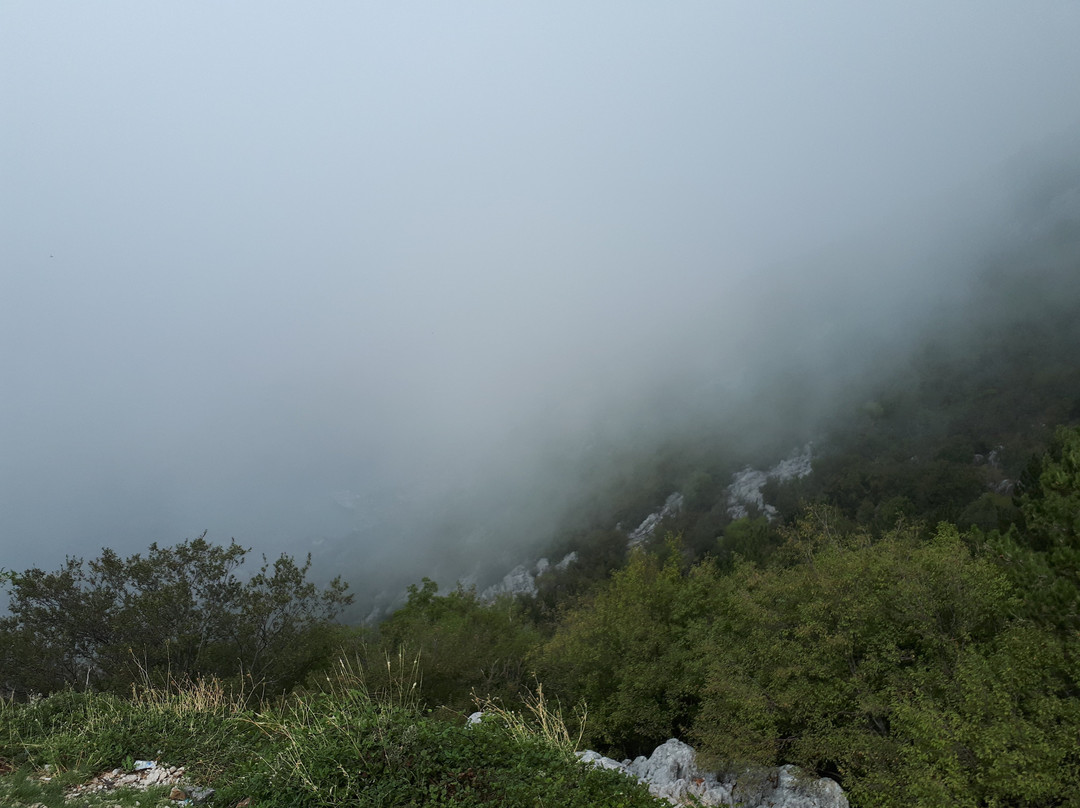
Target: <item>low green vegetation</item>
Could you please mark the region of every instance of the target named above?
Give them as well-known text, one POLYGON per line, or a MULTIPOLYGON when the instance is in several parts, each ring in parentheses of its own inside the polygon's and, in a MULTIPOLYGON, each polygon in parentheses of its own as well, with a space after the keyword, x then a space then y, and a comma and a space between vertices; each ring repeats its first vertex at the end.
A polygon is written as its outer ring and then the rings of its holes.
MULTIPOLYGON (((418 806, 422 805, 603 806, 631 808, 657 805, 642 785, 620 774, 588 767, 575 758, 559 713, 541 699, 521 714, 504 711, 470 727, 460 715, 451 720, 436 718, 422 710, 408 679, 396 670, 392 689, 375 694, 361 677, 344 666, 324 679, 321 691, 305 690, 275 704, 257 708, 210 680, 190 688, 138 690, 130 697, 65 691, 27 703, 4 702, 0 708, 0 761, 9 773, 0 777, 0 802, 7 805, 63 806, 69 789, 94 774, 139 759, 154 759, 185 766, 189 779, 217 790, 210 804, 232 806, 247 798, 256 806, 418 806)), ((167 795, 160 788, 148 793, 107 794, 101 804, 96 797, 79 797, 79 804, 159 805, 167 795)))
POLYGON ((532 682, 525 659, 542 637, 523 603, 505 596, 490 604, 482 602, 474 591, 459 588, 440 597, 436 583, 424 578, 421 587, 410 586, 407 604, 383 622, 375 632, 358 631, 343 649, 347 656, 360 659, 370 683, 385 688, 390 671, 383 661, 389 658, 416 658, 426 703, 459 711, 470 710, 475 695, 512 701, 532 682))

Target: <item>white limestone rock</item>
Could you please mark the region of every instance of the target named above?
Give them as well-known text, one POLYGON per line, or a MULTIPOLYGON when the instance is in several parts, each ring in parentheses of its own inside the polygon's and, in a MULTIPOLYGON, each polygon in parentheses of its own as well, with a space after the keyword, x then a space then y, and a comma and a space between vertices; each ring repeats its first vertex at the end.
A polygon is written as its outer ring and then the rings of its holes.
POLYGON ((503 594, 516 595, 520 594, 535 595, 536 591, 535 577, 530 569, 523 564, 515 567, 498 583, 486 588, 481 595, 481 600, 490 601, 503 594))
POLYGON ((720 782, 713 774, 700 771, 696 764, 696 754, 692 747, 676 739, 670 739, 654 751, 649 758, 639 757, 627 767, 627 771, 649 785, 650 792, 676 805, 699 803, 708 806, 731 805, 731 786, 720 782))
POLYGON ((566 570, 569 566, 578 560, 578 554, 575 550, 569 553, 555 565, 555 569, 562 571, 566 570))
POLYGON ((784 481, 808 476, 812 469, 812 448, 810 443, 794 451, 789 457, 779 462, 769 470, 763 471, 748 467, 733 475, 732 482, 727 488, 728 502, 728 513, 734 519, 749 517, 751 505, 770 519, 774 518, 777 512, 774 507, 765 503, 761 490, 769 479, 784 481))
POLYGON ((523 564, 518 565, 505 575, 501 581, 483 590, 480 595, 480 599, 485 602, 491 602, 501 595, 506 594, 513 596, 522 595, 533 597, 537 594, 536 578, 551 569, 564 570, 578 559, 577 552, 571 552, 553 566, 547 558, 542 558, 530 566, 523 564))
POLYGON ((669 739, 647 758, 643 756, 631 762, 619 762, 591 750, 576 753, 578 758, 587 763, 607 769, 622 771, 648 785, 650 792, 674 805, 737 806, 744 808, 849 808, 847 799, 839 785, 829 778, 818 778, 790 765, 774 768, 746 770, 737 775, 728 774, 721 777, 697 767, 695 749, 676 739, 669 739))
POLYGON ((665 518, 677 514, 682 508, 684 499, 682 494, 677 492, 670 495, 660 509, 646 517, 642 522, 628 537, 628 545, 632 547, 639 545, 653 535, 656 528, 665 518))
POLYGON ((586 763, 600 768, 618 770, 626 773, 627 769, 625 764, 610 758, 603 756, 592 750, 584 750, 576 753, 576 756, 581 760, 586 763))
POLYGON ((840 786, 830 778, 818 778, 790 764, 776 769, 746 771, 739 776, 733 790, 734 803, 761 808, 849 808, 849 803, 840 786))

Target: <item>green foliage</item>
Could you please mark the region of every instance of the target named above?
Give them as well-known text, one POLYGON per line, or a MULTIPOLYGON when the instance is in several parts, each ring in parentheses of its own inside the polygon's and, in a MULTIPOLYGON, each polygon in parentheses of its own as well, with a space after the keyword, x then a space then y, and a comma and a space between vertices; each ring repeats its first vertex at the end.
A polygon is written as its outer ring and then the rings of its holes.
POLYGON ((473 696, 515 698, 528 681, 525 659, 540 640, 539 633, 519 603, 510 597, 501 597, 490 603, 481 602, 474 591, 459 588, 443 596, 439 595, 437 585, 425 578, 420 587, 410 586, 407 604, 381 624, 374 642, 369 641, 354 651, 362 656, 367 677, 381 677, 386 667, 383 663, 387 657, 417 658, 424 696, 428 703, 463 710, 471 705, 473 696))
MULTIPOLYGON (((1080 722, 1080 701, 1063 684, 1056 673, 1071 664, 1071 681, 1077 681, 1077 664, 1053 636, 1028 624, 1014 624, 983 646, 962 649, 948 678, 929 671, 909 677, 912 685, 897 697, 891 717, 893 733, 905 741, 900 750, 898 778, 903 778, 905 791, 916 804, 969 806, 1000 805, 1075 805, 1079 802, 1071 785, 1080 782, 1080 759, 1076 747, 1076 728, 1080 722)), ((886 793, 894 784, 886 781, 879 786, 886 793)))
POLYGON ((259 793, 261 806, 348 805, 436 805, 459 806, 489 805, 634 806, 656 805, 644 787, 621 774, 586 768, 571 755, 537 736, 519 737, 497 722, 484 722, 472 727, 429 719, 414 712, 372 704, 361 690, 295 702, 279 714, 262 716, 258 724, 267 734, 267 744, 258 761, 228 776, 237 783, 226 790, 225 797, 259 793))
MULTIPOLYGON (((43 808, 66 808, 65 785, 56 779, 45 781, 36 777, 31 770, 21 769, 0 778, 0 804, 7 806, 43 806, 43 808)), ((118 801, 117 808, 122 808, 118 801)))
POLYGON ((245 671, 253 682, 265 683, 274 692, 288 691, 316 667, 326 663, 332 654, 339 634, 332 622, 353 599, 347 592, 347 586, 338 577, 322 590, 306 579, 311 563, 310 553, 304 564, 299 567, 291 556, 282 555, 269 565, 264 557, 262 568, 244 585, 236 617, 239 629, 234 636, 245 671))
POLYGON ((1058 428, 1048 451, 1032 458, 1023 476, 1015 502, 1022 515, 1021 526, 1012 526, 1003 533, 992 531, 979 541, 988 555, 1002 566, 1023 596, 1018 613, 1067 637, 1077 638, 1080 627, 1080 428, 1058 428))
POLYGON ((717 543, 717 557, 720 564, 726 567, 731 567, 737 558, 762 563, 768 558, 779 543, 779 535, 767 518, 760 516, 736 519, 727 525, 717 543))
POLYGON ((284 555, 271 564, 267 560, 251 579, 243 584, 235 573, 248 551, 233 542, 225 548, 200 537, 169 548, 151 544, 148 554, 122 558, 107 548, 91 562, 70 558, 56 573, 34 568, 11 578, 10 615, 0 621, 0 682, 10 691, 48 693, 66 687, 94 687, 122 691, 144 678, 160 681, 208 676, 244 676, 276 693, 292 686, 328 654, 333 636, 331 621, 352 599, 339 579, 322 591, 306 580, 311 558, 303 565, 284 555))
POLYGON ((1076 559, 1080 541, 1080 427, 1069 428, 1059 427, 1047 452, 1036 466, 1037 476, 1035 482, 1020 493, 1019 502, 1029 543, 1034 549, 1049 553, 1056 566, 1065 566, 1075 573, 1078 567, 1076 559))
POLYGON ((206 680, 187 689, 141 689, 128 698, 105 693, 63 691, 25 703, 7 702, 0 708, 0 759, 38 771, 48 764, 56 773, 73 772, 65 779, 72 780, 122 765, 126 760, 163 758, 175 762, 198 761, 208 777, 221 770, 222 762, 244 754, 258 734, 248 719, 253 713, 246 709, 243 698, 228 694, 222 683, 206 680))
POLYGON ((680 567, 680 553, 673 547, 666 561, 639 551, 633 554, 627 566, 614 574, 606 586, 565 614, 552 639, 537 652, 536 663, 541 678, 567 701, 584 700, 589 706, 589 728, 585 739, 626 754, 649 752, 658 744, 685 731, 693 714, 701 684, 700 658, 695 650, 700 624, 713 611, 717 572, 710 564, 699 565, 685 576, 680 567))
POLYGON ((706 755, 726 763, 794 763, 841 778, 856 804, 888 806, 1013 804, 1027 790, 1037 801, 1063 799, 1080 769, 1073 741, 1077 717, 1074 696, 1062 691, 1047 658, 1064 652, 1039 629, 1010 623, 1017 601, 1005 576, 987 560, 973 556, 954 527, 943 525, 929 543, 912 530, 897 530, 874 542, 864 535, 822 534, 802 547, 803 563, 765 571, 744 563, 722 582, 720 603, 705 654, 710 662, 694 733, 706 755), (1034 783, 1015 783, 1031 769, 1034 783))
POLYGON ((515 731, 498 720, 467 728, 459 715, 454 722, 437 721, 405 703, 392 704, 373 699, 360 680, 339 675, 331 692, 291 699, 276 708, 252 712, 239 701, 196 691, 145 691, 128 700, 102 694, 63 692, 33 703, 0 702, 0 760, 19 761, 24 770, 0 778, 0 795, 18 794, 57 805, 58 789, 130 758, 154 758, 186 768, 190 778, 217 789, 216 804, 233 805, 245 798, 263 807, 330 806, 502 805, 634 808, 659 805, 641 784, 621 774, 584 766, 571 753, 519 722, 515 731), (26 779, 26 771, 39 772, 47 762, 60 774, 51 791, 26 779))

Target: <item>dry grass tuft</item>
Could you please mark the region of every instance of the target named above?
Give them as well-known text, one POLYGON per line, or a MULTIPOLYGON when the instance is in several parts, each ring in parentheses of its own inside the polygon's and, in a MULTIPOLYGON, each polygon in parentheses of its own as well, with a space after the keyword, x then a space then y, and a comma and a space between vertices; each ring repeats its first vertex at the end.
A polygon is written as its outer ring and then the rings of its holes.
POLYGON ((557 698, 553 703, 545 697, 542 684, 537 682, 535 690, 527 690, 521 698, 525 713, 510 710, 497 701, 487 698, 473 697, 477 708, 485 714, 494 716, 505 725, 515 737, 522 739, 537 737, 567 752, 574 752, 579 748, 585 732, 587 717, 587 707, 584 700, 575 705, 571 721, 577 728, 577 732, 572 732, 563 713, 562 705, 557 698))

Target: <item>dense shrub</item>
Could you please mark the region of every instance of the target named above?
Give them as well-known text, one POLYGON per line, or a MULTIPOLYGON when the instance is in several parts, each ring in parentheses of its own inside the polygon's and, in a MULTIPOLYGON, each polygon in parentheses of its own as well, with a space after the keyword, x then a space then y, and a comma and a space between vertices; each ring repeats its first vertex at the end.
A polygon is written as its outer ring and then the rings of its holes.
POLYGON ((403 658, 416 661, 425 699, 429 704, 467 711, 475 696, 516 699, 519 691, 530 682, 525 659, 541 638, 526 610, 510 596, 503 596, 490 603, 482 602, 473 590, 458 588, 441 597, 435 583, 425 578, 421 586, 410 586, 407 604, 383 622, 373 636, 361 633, 357 647, 347 649, 348 654, 360 657, 371 685, 381 688, 388 671, 385 661, 403 658))
MULTIPOLYGON (((863 804, 906 805, 918 797, 905 785, 927 779, 940 782, 951 769, 947 757, 916 760, 914 725, 897 719, 918 712, 927 723, 948 724, 957 709, 957 671, 971 669, 1002 653, 995 643, 1006 631, 1024 633, 1023 627, 1008 628, 1015 597, 1005 577, 990 562, 973 557, 955 529, 943 526, 929 544, 911 530, 896 530, 879 541, 840 536, 814 547, 803 565, 764 571, 745 564, 723 583, 724 597, 707 652, 710 662, 702 708, 694 730, 706 753, 728 762, 792 762, 839 776, 863 804)), ((1013 706, 999 715, 962 715, 953 722, 969 731, 1007 736, 1032 716, 1016 719, 1026 689, 1007 686, 1001 696, 1013 706)), ((978 748, 958 752, 966 764, 950 793, 955 805, 975 792, 973 784, 997 759, 981 757, 978 748)), ((1048 727, 1067 713, 1067 704, 1041 705, 1055 713, 1039 717, 1048 727)), ((1045 765, 1055 772, 1068 747, 1058 747, 1045 765)))
POLYGON ((700 564, 684 575, 678 551, 669 553, 664 563, 657 556, 636 551, 627 566, 613 575, 607 585, 566 613, 552 638, 537 652, 536 663, 540 677, 567 702, 585 700, 589 710, 588 740, 622 756, 647 753, 668 738, 684 734, 695 711, 702 685, 702 658, 699 650, 702 628, 716 609, 715 590, 718 574, 711 564, 700 564))
POLYGON ((207 676, 244 678, 271 693, 281 693, 298 683, 312 668, 327 661, 336 635, 333 619, 352 600, 339 578, 323 590, 306 580, 311 557, 301 566, 286 554, 262 567, 244 583, 235 574, 248 551, 234 542, 225 548, 200 537, 169 548, 151 544, 148 554, 122 558, 109 548, 93 561, 71 558, 55 573, 35 568, 10 576, 10 615, 0 620, 0 687, 17 694, 48 693, 65 687, 110 689, 124 693, 134 682, 193 679, 207 676))

